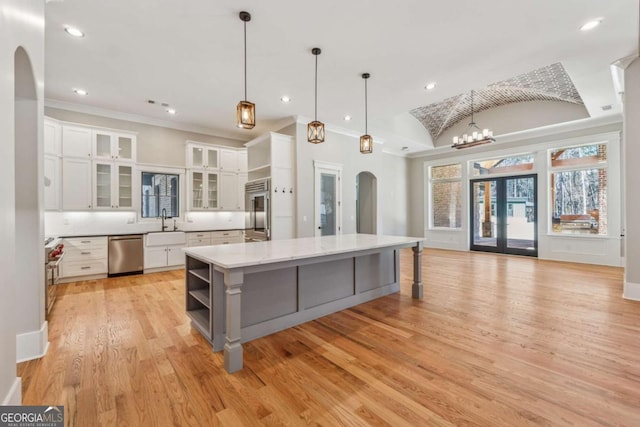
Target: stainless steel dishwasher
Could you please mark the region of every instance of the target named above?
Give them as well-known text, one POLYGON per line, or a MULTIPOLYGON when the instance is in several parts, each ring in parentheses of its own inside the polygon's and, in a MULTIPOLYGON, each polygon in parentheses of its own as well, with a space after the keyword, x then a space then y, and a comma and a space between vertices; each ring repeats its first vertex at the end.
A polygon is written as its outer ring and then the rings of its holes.
POLYGON ((143 272, 143 262, 144 258, 143 239, 143 235, 123 235, 119 236, 110 236, 108 239, 108 275, 112 276, 128 274, 137 274, 143 272))

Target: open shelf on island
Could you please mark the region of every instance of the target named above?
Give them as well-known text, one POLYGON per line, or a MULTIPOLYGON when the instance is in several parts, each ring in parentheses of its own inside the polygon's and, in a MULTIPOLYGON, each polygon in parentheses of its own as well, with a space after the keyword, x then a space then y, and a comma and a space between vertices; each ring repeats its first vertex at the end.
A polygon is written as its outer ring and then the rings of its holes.
POLYGON ((200 309, 198 310, 193 310, 187 311, 187 315, 191 318, 194 325, 203 332, 208 340, 210 335, 210 321, 209 317, 210 311, 207 309, 200 309))
POLYGON ((206 283, 210 283, 209 276, 209 270, 208 266, 205 268, 200 268, 189 270, 189 274, 191 274, 206 282, 206 283))
POLYGON ((210 309, 210 302, 209 289, 207 288, 204 288, 200 289, 190 290, 189 293, 191 296, 201 303, 208 309, 210 309))

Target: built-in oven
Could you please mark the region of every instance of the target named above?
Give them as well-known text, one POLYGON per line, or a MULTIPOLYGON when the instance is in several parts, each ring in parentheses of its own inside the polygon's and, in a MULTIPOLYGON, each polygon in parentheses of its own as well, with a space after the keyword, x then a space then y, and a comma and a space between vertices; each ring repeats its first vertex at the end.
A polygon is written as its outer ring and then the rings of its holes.
POLYGON ((64 256, 64 246, 59 239, 48 238, 50 239, 45 240, 45 284, 45 291, 46 313, 48 315, 52 308, 56 298, 56 286, 58 283, 60 272, 60 265, 64 256))
POLYGON ((246 214, 245 235, 245 240, 249 242, 254 241, 259 241, 270 240, 270 204, 269 197, 270 179, 263 179, 245 183, 245 205, 247 210, 246 214))

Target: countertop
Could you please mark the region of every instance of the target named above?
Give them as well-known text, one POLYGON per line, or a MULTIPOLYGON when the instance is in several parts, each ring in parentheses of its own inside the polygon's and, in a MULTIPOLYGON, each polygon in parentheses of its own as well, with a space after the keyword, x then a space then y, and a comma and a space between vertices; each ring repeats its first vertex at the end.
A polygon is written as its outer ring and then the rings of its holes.
POLYGON ((255 242, 248 244, 243 243, 213 246, 194 247, 183 249, 187 255, 191 255, 200 259, 224 268, 234 268, 308 258, 373 249, 388 247, 408 247, 425 240, 424 238, 416 237, 360 234, 329 236, 255 242))

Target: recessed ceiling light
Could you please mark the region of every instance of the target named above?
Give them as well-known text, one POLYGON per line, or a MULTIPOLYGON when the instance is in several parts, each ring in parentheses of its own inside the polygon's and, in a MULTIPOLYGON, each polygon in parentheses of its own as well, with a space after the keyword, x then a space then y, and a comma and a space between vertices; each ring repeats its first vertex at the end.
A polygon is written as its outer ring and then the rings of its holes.
POLYGON ((426 90, 432 90, 436 87, 436 83, 434 82, 430 82, 432 83, 428 83, 425 87, 426 90))
POLYGON ((409 147, 408 146, 405 146, 401 147, 401 150, 404 151, 408 151, 409 149, 409 147))
POLYGON ((85 36, 84 32, 83 32, 77 28, 69 26, 67 26, 64 28, 65 32, 66 32, 70 35, 77 38, 81 38, 85 36))
POLYGON ((172 115, 175 115, 176 114, 176 110, 172 108, 168 108, 167 107, 166 112, 172 115))
POLYGON ((345 115, 344 118, 345 121, 349 121, 353 118, 349 115, 345 115))
POLYGON ((291 102, 291 98, 285 95, 286 96, 282 96, 280 99, 283 103, 287 103, 291 102))
POLYGON ((72 90, 77 94, 83 96, 89 95, 87 91, 83 89, 76 88, 72 90))
POLYGON ((593 20, 586 23, 579 29, 582 31, 588 31, 593 29, 600 25, 602 21, 602 18, 598 18, 598 19, 593 20))

